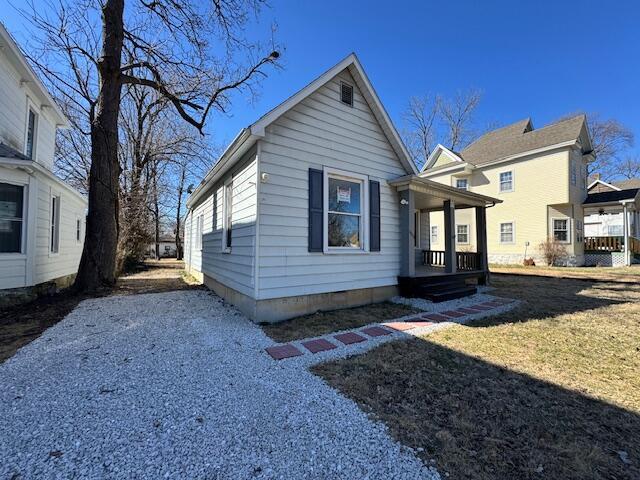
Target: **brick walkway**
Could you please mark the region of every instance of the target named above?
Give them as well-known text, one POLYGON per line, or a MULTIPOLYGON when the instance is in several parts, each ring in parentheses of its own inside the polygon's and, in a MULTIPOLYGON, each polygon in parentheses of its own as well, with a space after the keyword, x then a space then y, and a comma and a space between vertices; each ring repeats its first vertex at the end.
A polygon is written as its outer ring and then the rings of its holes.
POLYGON ((490 315, 492 311, 510 304, 515 304, 513 300, 496 297, 494 300, 439 312, 427 312, 379 324, 372 324, 351 331, 327 334, 321 337, 309 339, 303 339, 288 343, 275 345, 264 349, 274 360, 279 360, 306 355, 311 355, 331 350, 347 348, 351 346, 390 336, 397 337, 419 334, 440 323, 465 323, 479 317, 484 317, 490 315))

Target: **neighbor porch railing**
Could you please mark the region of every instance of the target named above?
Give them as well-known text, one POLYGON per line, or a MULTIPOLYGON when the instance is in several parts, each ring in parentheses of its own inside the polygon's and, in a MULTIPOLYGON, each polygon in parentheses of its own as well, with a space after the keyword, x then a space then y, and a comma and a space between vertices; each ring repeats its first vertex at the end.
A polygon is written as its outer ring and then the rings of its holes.
POLYGON ((624 240, 622 236, 610 236, 606 237, 585 237, 584 241, 585 243, 585 251, 600 251, 607 252, 618 251, 622 251, 624 244, 624 240))
MULTIPOLYGON (((480 269, 480 254, 475 252, 456 252, 456 269, 460 271, 475 271, 480 269)), ((423 250, 423 264, 427 266, 444 267, 445 265, 445 251, 431 250, 423 250)))
POLYGON ((632 254, 640 254, 640 239, 633 237, 629 237, 629 249, 632 254))

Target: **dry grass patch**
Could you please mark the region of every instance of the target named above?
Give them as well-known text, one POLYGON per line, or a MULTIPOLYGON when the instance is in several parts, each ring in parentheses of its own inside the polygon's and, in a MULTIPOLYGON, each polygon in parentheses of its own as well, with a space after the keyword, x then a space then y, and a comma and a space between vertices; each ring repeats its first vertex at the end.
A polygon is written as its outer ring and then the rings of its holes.
POLYGON ((302 316, 276 324, 264 325, 263 329, 267 335, 277 342, 286 342, 299 339, 318 336, 337 331, 351 329, 370 324, 389 320, 422 312, 410 306, 386 302, 358 307, 322 312, 302 316))
POLYGON ((640 280, 640 265, 625 267, 564 267, 540 266, 504 265, 491 265, 490 269, 492 273, 527 275, 562 278, 581 279, 597 281, 630 282, 635 283, 640 280))
POLYGON ((363 355, 314 367, 314 371, 387 424, 394 436, 407 445, 425 449, 421 454, 426 459, 436 459, 439 470, 458 478, 490 479, 501 478, 640 479, 640 379, 640 285, 592 282, 562 279, 495 275, 496 294, 523 299, 525 303, 518 310, 468 326, 457 326, 417 339, 383 345, 363 355))

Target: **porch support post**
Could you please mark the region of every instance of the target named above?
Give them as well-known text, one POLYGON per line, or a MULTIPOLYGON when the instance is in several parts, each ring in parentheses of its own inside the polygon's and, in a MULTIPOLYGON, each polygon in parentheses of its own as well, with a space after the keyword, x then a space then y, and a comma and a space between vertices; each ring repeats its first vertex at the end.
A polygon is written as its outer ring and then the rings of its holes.
POLYGON ((411 277, 415 276, 415 248, 413 240, 413 235, 415 231, 415 225, 414 210, 415 208, 414 193, 411 189, 399 191, 400 201, 400 241, 401 261, 400 276, 411 277))
POLYGON ((456 229, 455 218, 455 205, 453 200, 446 200, 444 203, 444 224, 445 246, 445 273, 453 273, 457 272, 455 242, 456 229))
POLYGON ((489 282, 488 258, 487 245, 486 220, 486 209, 483 205, 482 207, 475 207, 476 221, 476 237, 477 252, 479 259, 479 267, 485 274, 479 279, 479 283, 486 286, 489 282))
POLYGON ((630 259, 629 238, 630 236, 629 215, 627 203, 625 202, 623 205, 623 224, 624 246, 624 253, 625 265, 628 266, 630 265, 630 259))

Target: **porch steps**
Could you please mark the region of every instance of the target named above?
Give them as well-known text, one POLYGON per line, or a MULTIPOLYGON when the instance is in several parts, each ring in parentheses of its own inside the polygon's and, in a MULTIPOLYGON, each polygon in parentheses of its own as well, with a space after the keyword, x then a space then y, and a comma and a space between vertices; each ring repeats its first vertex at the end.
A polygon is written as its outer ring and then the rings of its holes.
POLYGON ((464 276, 450 275, 437 275, 439 276, 419 277, 399 277, 400 292, 402 296, 413 298, 417 297, 426 299, 436 303, 465 297, 477 293, 477 287, 467 284, 464 276))

